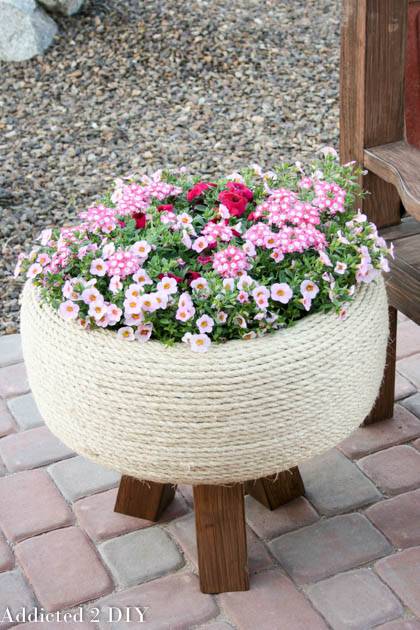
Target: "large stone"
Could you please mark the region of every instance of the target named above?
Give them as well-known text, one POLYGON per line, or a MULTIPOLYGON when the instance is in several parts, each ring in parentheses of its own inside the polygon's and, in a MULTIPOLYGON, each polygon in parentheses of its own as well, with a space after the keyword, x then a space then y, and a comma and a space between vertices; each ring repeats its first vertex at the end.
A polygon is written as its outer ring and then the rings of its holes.
POLYGON ((41 4, 49 11, 63 15, 69 16, 74 14, 78 12, 84 3, 84 0, 37 0, 41 4))
POLYGON ((45 13, 45 11, 36 4, 35 0, 0 0, 0 59, 7 61, 23 61, 42 53, 50 44, 57 31, 57 26, 53 19, 45 13))

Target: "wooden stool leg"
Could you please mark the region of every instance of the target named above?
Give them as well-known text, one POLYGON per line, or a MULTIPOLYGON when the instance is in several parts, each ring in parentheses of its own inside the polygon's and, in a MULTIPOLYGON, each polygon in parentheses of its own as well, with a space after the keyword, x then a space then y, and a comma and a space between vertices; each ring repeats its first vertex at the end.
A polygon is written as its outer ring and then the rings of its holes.
POLYGON ((256 480, 246 482, 245 487, 245 492, 269 509, 273 510, 286 503, 304 494, 304 485, 298 468, 297 466, 278 474, 256 480))
POLYGON ((175 494, 176 486, 169 484, 165 484, 148 481, 143 481, 133 477, 124 475, 121 479, 115 506, 114 511, 127 515, 145 519, 152 521, 157 521, 166 507, 170 504, 173 499, 175 494))
POLYGON ((369 425, 392 417, 394 408, 395 384, 396 348, 397 324, 397 310, 390 306, 389 310, 390 332, 388 340, 386 363, 382 384, 375 404, 372 410, 363 423, 363 425, 369 425))
POLYGON ((205 593, 220 593, 230 591, 244 591, 249 589, 249 583, 247 563, 247 551, 244 506, 243 485, 239 483, 228 487, 205 485, 193 486, 199 571, 201 591, 205 593))

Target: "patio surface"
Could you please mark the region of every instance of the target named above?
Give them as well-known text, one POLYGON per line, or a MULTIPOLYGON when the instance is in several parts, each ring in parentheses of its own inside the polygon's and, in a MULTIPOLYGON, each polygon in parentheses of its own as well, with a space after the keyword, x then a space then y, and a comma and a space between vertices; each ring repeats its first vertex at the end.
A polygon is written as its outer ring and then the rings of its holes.
MULTIPOLYGON (((46 611, 71 611, 79 616, 67 626, 84 630, 93 627, 90 620, 100 620, 100 630, 127 627, 117 619, 126 607, 141 606, 144 624, 134 608, 130 608, 135 627, 152 629, 261 630, 290 630, 353 629, 420 630, 420 392, 420 328, 401 317, 399 323, 395 419, 360 429, 336 448, 300 467, 307 494, 271 513, 247 496, 246 500, 251 591, 212 596, 199 593, 191 488, 181 486, 174 501, 158 524, 112 513, 119 476, 75 455, 55 438, 44 425, 29 391, 18 335, 0 337, 0 581, 0 620, 7 606, 12 617, 24 606, 28 612, 35 606, 46 611)), ((48 622, 26 625, 30 628, 56 630, 65 624, 48 622)), ((6 628, 17 623, 5 621, 0 628, 6 628)))

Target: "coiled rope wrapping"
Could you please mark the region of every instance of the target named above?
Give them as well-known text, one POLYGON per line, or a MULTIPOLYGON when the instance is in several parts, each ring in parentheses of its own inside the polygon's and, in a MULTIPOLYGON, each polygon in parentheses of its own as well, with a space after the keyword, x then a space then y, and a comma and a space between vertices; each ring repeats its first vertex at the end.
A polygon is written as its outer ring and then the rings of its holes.
POLYGON ((387 301, 384 283, 382 279, 359 290, 345 321, 340 321, 335 313, 309 315, 293 327, 250 341, 236 340, 214 346, 206 354, 195 354, 182 343, 168 349, 155 340, 144 343, 122 341, 111 331, 85 331, 73 322, 65 322, 48 306, 37 301, 35 289, 29 283, 25 286, 22 299, 21 326, 24 355, 32 390, 43 417, 52 431, 71 448, 97 462, 128 475, 159 482, 220 484, 258 478, 284 470, 336 444, 358 426, 370 410, 376 398, 384 370, 388 325, 387 301))

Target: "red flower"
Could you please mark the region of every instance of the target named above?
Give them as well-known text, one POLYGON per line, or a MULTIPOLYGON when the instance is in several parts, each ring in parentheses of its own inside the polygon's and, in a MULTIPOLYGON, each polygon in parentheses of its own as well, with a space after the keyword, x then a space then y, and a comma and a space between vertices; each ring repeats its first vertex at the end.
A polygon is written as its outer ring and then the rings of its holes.
POLYGON ((253 198, 253 192, 247 187, 243 184, 238 182, 229 181, 228 180, 227 185, 228 190, 236 193, 244 197, 250 202, 253 198))
POLYGON ((215 183, 207 182, 198 182, 198 183, 194 185, 191 189, 187 191, 187 195, 186 195, 188 202, 192 202, 195 198, 199 196, 206 190, 211 187, 215 187, 216 185, 215 183))
POLYGON ((169 273, 164 274, 162 273, 157 276, 160 281, 163 277, 169 277, 175 279, 177 283, 179 283, 183 281, 183 278, 174 274, 169 272, 169 273))
POLYGON ((202 277, 202 274, 198 272, 193 271, 189 271, 186 274, 187 279, 188 277, 188 283, 190 283, 194 280, 199 278, 202 277))
POLYGON ((198 262, 203 265, 204 265, 208 264, 212 262, 213 258, 212 256, 200 255, 197 258, 198 262))
POLYGON ((252 212, 247 216, 247 220, 250 221, 255 221, 258 217, 255 212, 252 212))
POLYGON ((132 218, 134 218, 136 223, 136 229, 141 229, 145 228, 146 224, 146 217, 145 213, 140 212, 136 212, 132 214, 132 218))
POLYGON ((235 192, 226 190, 220 192, 218 198, 221 203, 228 209, 231 216, 240 217, 245 212, 248 202, 247 198, 235 192))
POLYGON ((157 211, 160 212, 166 211, 168 212, 172 212, 174 208, 173 204, 165 204, 157 206, 157 211))

